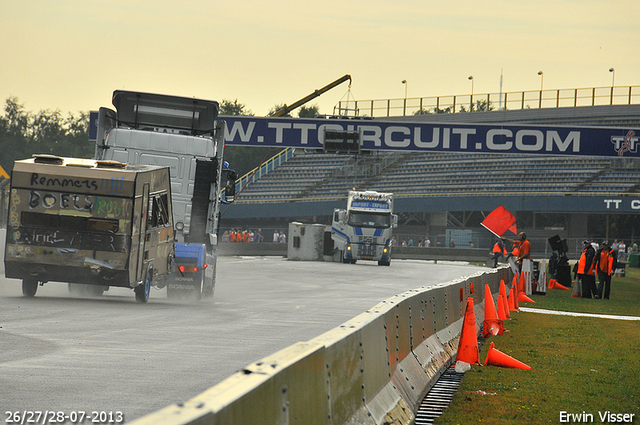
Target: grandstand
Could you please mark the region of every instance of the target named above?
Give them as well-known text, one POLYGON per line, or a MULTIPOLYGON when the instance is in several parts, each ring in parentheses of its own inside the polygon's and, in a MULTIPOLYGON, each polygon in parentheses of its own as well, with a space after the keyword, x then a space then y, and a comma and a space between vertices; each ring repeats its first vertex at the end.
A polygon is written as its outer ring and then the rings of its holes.
MULTIPOLYGON (((417 232, 421 235, 441 235, 453 228, 463 228, 466 224, 452 219, 450 212, 487 213, 500 204, 517 213, 559 213, 571 215, 567 225, 556 230, 535 229, 535 223, 524 223, 528 232, 539 233, 539 241, 533 244, 534 248, 546 252, 545 243, 551 231, 578 240, 585 237, 614 238, 608 227, 590 235, 587 214, 633 214, 640 203, 640 161, 632 157, 616 158, 553 156, 518 154, 439 153, 433 152, 398 153, 379 151, 358 155, 323 154, 318 151, 298 149, 270 171, 248 184, 226 216, 228 223, 259 222, 264 228, 273 221, 279 227, 290 221, 309 221, 329 223, 333 208, 343 208, 348 189, 354 188, 393 192, 396 196, 396 210, 401 216, 399 232, 417 232), (617 210, 607 203, 612 197, 634 201, 636 207, 617 210), (411 221, 419 223, 419 231, 410 227, 411 221)), ((640 105, 619 105, 532 110, 528 118, 527 110, 482 112, 403 117, 408 120, 440 121, 467 123, 479 122, 569 125, 602 125, 640 128, 640 105)), ((483 240, 480 245, 490 244, 483 240)))
POLYGON ((351 187, 367 188, 403 196, 461 195, 576 194, 614 193, 621 194, 637 193, 640 182, 640 171, 637 161, 603 158, 569 158, 565 156, 536 157, 529 155, 507 154, 437 153, 386 153, 382 155, 373 154, 356 158, 352 156, 309 152, 296 152, 293 157, 270 173, 248 186, 243 192, 238 202, 264 202, 344 198, 351 187))

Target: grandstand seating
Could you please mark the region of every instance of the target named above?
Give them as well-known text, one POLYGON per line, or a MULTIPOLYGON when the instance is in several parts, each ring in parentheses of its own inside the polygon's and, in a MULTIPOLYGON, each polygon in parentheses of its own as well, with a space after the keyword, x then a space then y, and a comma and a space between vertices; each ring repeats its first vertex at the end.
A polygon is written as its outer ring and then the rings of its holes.
POLYGON ((382 153, 360 156, 357 160, 351 155, 326 154, 311 152, 297 152, 294 156, 268 174, 248 185, 239 198, 238 202, 253 202, 344 198, 350 188, 369 189, 393 193, 400 196, 461 195, 475 195, 498 194, 503 195, 538 194, 638 193, 640 186, 640 165, 631 159, 621 165, 617 159, 585 157, 543 156, 516 154, 424 153, 382 153))

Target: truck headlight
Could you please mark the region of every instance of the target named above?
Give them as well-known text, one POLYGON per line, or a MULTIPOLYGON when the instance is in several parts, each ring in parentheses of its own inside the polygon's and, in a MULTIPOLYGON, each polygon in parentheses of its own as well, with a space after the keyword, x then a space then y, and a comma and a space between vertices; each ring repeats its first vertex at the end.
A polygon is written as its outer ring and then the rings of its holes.
POLYGON ((388 252, 388 248, 384 247, 386 248, 383 248, 383 253, 385 253, 385 254, 388 252))
POLYGON ((349 245, 347 245, 346 249, 348 250, 346 251, 351 251, 351 246, 349 245))

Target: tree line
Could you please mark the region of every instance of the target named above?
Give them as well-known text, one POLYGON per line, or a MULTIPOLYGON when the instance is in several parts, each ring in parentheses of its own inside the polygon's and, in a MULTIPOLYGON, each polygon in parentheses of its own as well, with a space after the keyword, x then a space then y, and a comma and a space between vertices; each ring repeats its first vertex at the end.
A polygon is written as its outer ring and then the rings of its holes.
MULTIPOLYGON (((50 154, 69 157, 92 158, 95 152, 95 144, 89 141, 89 112, 69 113, 65 116, 60 110, 41 110, 35 113, 26 110, 23 104, 20 104, 18 98, 12 96, 5 100, 4 115, 0 115, 0 165, 10 174, 14 161, 29 158, 34 154, 50 154)), ((223 155, 240 176, 251 170, 279 152, 282 148, 272 148, 227 146, 223 155)), ((254 115, 245 105, 237 100, 224 100, 220 102, 220 115, 254 115)), ((314 117, 318 111, 318 105, 299 108, 298 117, 314 117)), ((275 105, 271 112, 278 109, 284 105, 275 105)))
POLYGON ((20 104, 16 97, 10 97, 5 101, 4 116, 0 116, 0 165, 9 173, 15 160, 29 158, 34 154, 51 154, 74 157, 91 158, 94 153, 94 144, 89 141, 88 133, 89 123, 89 112, 81 112, 77 115, 70 113, 64 116, 60 110, 44 110, 34 113, 25 110, 24 105, 20 104))

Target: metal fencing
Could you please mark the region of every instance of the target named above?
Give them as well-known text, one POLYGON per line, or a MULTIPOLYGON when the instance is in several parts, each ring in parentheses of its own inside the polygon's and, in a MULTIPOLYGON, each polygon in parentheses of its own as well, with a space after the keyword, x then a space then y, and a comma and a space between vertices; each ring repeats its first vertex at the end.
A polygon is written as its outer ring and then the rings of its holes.
POLYGON ((497 93, 454 95, 423 97, 366 100, 358 101, 340 101, 334 110, 335 114, 354 115, 376 117, 383 117, 417 115, 497 110, 512 110, 567 107, 611 105, 627 105, 640 103, 640 86, 620 86, 616 87, 603 87, 525 91, 497 93))

